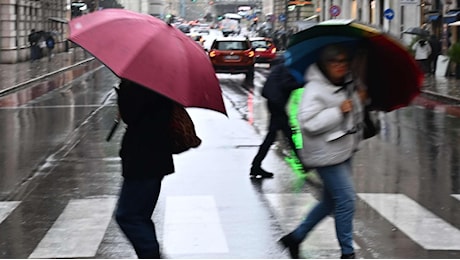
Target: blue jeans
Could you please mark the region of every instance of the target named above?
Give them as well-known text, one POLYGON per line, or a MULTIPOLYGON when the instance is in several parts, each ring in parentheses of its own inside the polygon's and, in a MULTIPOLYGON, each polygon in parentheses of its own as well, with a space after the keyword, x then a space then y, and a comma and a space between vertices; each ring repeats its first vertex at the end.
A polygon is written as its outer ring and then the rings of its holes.
POLYGON ((116 214, 116 220, 122 230, 133 246, 136 253, 139 258, 147 258, 156 259, 160 258, 160 248, 158 243, 154 224, 152 220, 152 215, 160 194, 162 178, 142 179, 129 179, 125 178, 120 192, 116 214))
POLYGON ((310 211, 306 218, 291 234, 294 240, 300 243, 315 226, 319 222, 333 212, 335 217, 335 225, 337 237, 340 245, 342 254, 349 254, 354 252, 352 235, 353 231, 353 216, 355 208, 355 193, 351 176, 351 161, 350 159, 342 163, 330 166, 315 168, 323 182, 323 192, 321 201, 310 211))

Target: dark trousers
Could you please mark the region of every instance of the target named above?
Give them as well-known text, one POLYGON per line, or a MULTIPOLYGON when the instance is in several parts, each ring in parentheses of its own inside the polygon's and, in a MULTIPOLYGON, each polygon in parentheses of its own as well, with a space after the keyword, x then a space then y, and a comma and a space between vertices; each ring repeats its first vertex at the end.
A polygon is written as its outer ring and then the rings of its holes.
POLYGON ((278 130, 279 131, 280 129, 288 140, 290 147, 296 152, 295 144, 292 139, 292 130, 289 124, 289 119, 284 107, 280 106, 268 101, 267 103, 268 109, 270 113, 270 121, 269 125, 268 132, 263 142, 260 146, 258 152, 253 160, 252 165, 254 167, 261 167, 262 161, 266 156, 271 146, 276 139, 278 130))
POLYGON ((37 45, 33 45, 29 48, 31 48, 31 60, 36 60, 41 58, 41 50, 39 46, 37 45))
POLYGON ((161 188, 161 178, 143 179, 129 179, 125 178, 123 183, 118 201, 116 216, 116 220, 122 230, 133 246, 136 253, 139 258, 147 258, 156 259, 160 258, 160 247, 157 238, 154 224, 152 220, 152 214, 157 203, 161 188))
POLYGON ((431 72, 430 69, 430 60, 428 59, 423 59, 421 60, 417 60, 417 64, 418 63, 421 70, 425 73, 429 73, 431 72))

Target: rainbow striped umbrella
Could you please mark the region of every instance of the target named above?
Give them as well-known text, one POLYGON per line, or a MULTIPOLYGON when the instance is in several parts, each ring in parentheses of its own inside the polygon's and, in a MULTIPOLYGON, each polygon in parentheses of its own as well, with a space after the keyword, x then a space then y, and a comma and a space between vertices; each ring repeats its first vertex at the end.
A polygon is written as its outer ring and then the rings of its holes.
POLYGON ((294 34, 291 38, 285 54, 286 64, 290 69, 291 73, 300 81, 304 81, 304 73, 309 66, 317 61, 320 50, 327 45, 335 43, 342 43, 351 47, 355 54, 359 54, 363 72, 362 78, 368 89, 368 93, 371 98, 371 107, 376 110, 389 111, 406 106, 419 94, 423 79, 423 74, 413 57, 402 44, 391 36, 372 27, 349 20, 342 20, 336 19, 326 21, 294 34))

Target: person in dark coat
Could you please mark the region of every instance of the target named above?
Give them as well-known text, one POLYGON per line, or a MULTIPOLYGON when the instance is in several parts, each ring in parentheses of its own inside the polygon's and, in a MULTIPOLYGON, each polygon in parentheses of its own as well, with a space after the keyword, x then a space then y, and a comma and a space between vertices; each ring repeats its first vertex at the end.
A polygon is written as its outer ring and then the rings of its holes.
POLYGON ((429 42, 430 45, 432 50, 430 56, 429 55, 430 65, 430 73, 434 74, 436 73, 437 63, 438 56, 441 54, 442 50, 442 46, 441 42, 435 35, 431 35, 429 42))
POLYGON ((119 197, 116 213, 116 220, 122 230, 133 246, 139 258, 160 258, 160 247, 157 238, 154 224, 152 220, 152 215, 159 197, 163 177, 174 172, 174 167, 169 134, 169 123, 173 106, 173 101, 153 91, 133 82, 122 80, 117 91, 119 112, 122 120, 126 123, 127 127, 122 140, 120 153, 122 168, 123 183, 119 197))
POLYGON ((292 91, 299 88, 303 87, 303 83, 298 83, 290 73, 286 66, 284 64, 284 58, 278 58, 273 62, 273 66, 269 75, 264 85, 261 95, 267 99, 267 105, 270 115, 270 121, 267 134, 263 142, 260 146, 258 152, 253 160, 250 172, 250 177, 257 178, 269 178, 273 177, 273 173, 265 171, 261 166, 263 160, 266 156, 270 147, 274 142, 276 138, 278 130, 281 130, 288 140, 291 147, 295 152, 297 150, 292 139, 292 130, 289 122, 289 118, 286 112, 286 106, 292 91))
POLYGON ((49 32, 46 38, 46 43, 48 59, 50 61, 52 57, 52 50, 53 50, 55 45, 55 41, 53 37, 52 36, 51 32, 49 32))
POLYGON ((31 61, 32 61, 40 59, 40 48, 38 44, 40 36, 40 34, 34 29, 33 28, 28 36, 28 41, 30 45, 31 51, 31 57, 30 55, 31 61))

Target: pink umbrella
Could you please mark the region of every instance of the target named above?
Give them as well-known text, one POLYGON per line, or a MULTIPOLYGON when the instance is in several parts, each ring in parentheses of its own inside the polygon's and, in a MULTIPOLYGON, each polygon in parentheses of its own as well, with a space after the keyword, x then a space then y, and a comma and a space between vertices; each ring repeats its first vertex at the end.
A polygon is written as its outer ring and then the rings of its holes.
POLYGON ((70 20, 70 40, 79 45, 93 55, 110 69, 118 76, 135 82, 155 91, 187 107, 197 107, 210 109, 226 114, 220 86, 211 63, 204 50, 196 43, 180 31, 161 20, 149 15, 134 12, 122 9, 104 9, 70 20))

